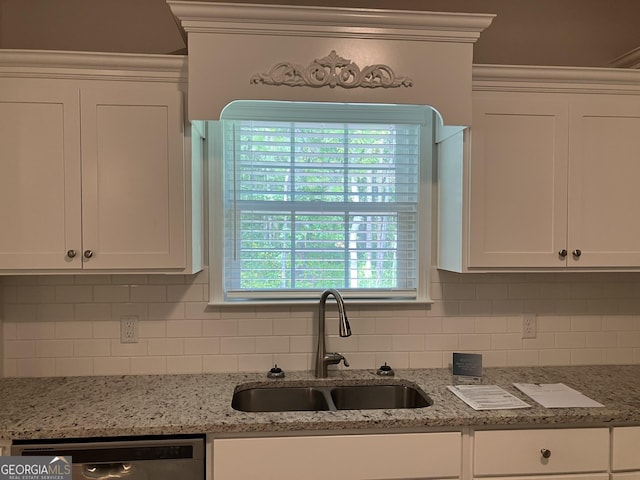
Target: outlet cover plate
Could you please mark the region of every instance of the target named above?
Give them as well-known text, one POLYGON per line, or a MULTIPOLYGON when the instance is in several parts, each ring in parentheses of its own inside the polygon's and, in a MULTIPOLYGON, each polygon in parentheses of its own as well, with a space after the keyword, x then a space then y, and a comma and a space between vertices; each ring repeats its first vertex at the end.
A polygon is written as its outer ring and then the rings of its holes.
POLYGON ((121 316, 120 330, 121 338, 121 343, 138 343, 138 315, 128 315, 126 316, 121 316))

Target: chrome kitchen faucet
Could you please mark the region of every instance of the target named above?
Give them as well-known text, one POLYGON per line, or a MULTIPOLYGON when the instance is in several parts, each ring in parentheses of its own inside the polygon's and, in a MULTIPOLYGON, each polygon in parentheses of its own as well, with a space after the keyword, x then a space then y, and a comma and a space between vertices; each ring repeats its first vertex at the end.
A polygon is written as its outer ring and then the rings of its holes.
POLYGON ((347 337, 351 336, 351 329, 347 317, 343 297, 336 289, 327 289, 321 295, 319 304, 318 325, 318 343, 316 355, 315 376, 318 378, 326 378, 328 375, 328 364, 339 364, 342 360, 345 366, 350 366, 347 360, 341 353, 336 353, 326 352, 325 340, 325 311, 326 301, 329 296, 333 296, 337 303, 339 318, 339 333, 340 337, 347 337))

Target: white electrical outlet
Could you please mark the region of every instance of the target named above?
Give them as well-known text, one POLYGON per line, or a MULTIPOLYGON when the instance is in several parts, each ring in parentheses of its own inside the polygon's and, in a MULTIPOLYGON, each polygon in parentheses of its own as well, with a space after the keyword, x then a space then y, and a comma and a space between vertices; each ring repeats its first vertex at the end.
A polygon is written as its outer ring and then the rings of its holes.
POLYGON ((130 315, 128 316, 121 316, 120 332, 121 336, 121 343, 138 343, 138 315, 130 315))
POLYGON ((536 315, 532 313, 523 313, 522 334, 522 339, 529 339, 536 338, 537 331, 536 326, 536 315))

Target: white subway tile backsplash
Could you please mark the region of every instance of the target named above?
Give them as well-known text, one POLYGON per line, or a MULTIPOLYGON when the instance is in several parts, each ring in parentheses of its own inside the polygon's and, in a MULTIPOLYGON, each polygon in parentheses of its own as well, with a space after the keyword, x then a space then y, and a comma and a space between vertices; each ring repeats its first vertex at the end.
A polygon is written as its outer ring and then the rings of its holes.
POLYGON ((541 350, 539 356, 541 366, 548 366, 569 365, 571 361, 571 351, 563 349, 554 349, 552 350, 541 350))
POLYGON ((120 338, 120 321, 107 320, 109 321, 105 321, 93 322, 93 338, 103 338, 107 339, 120 338))
POLYGON ((152 338, 147 340, 147 354, 153 356, 159 356, 163 355, 168 356, 176 356, 184 354, 184 342, 182 338, 152 338))
POLYGON ((94 301, 108 303, 124 303, 130 301, 130 289, 128 285, 96 285, 93 289, 94 301))
POLYGON ((211 373, 234 372, 238 371, 238 355, 210 355, 208 356, 203 356, 203 373, 211 373))
POLYGON ((15 324, 15 339, 28 339, 32 340, 41 339, 51 339, 55 337, 55 323, 46 321, 38 321, 34 322, 24 322, 15 324))
POLYGON ((82 376, 93 375, 94 371, 92 358, 79 358, 72 357, 68 358, 55 358, 55 376, 82 376))
POLYGON ((163 374, 167 373, 167 357, 161 356, 157 357, 153 356, 146 356, 144 357, 136 357, 126 358, 129 363, 129 373, 136 375, 146 375, 163 374))
POLYGON ((73 340, 40 340, 35 343, 35 356, 41 358, 45 358, 65 357, 74 356, 74 345, 73 340))
POLYGON ((201 356, 189 356, 186 355, 178 357, 167 357, 166 362, 166 374, 176 374, 203 373, 203 362, 201 356))
POLYGON ((93 301, 93 289, 91 285, 60 285, 55 287, 55 303, 87 303, 93 301))
POLYGON ((4 343, 4 355, 6 359, 19 358, 35 358, 35 354, 36 350, 34 340, 6 340, 4 343))
POLYGON ((238 322, 238 335, 243 336, 254 336, 273 335, 273 321, 270 319, 240 319, 238 322))
POLYGON ((131 373, 130 368, 130 362, 129 358, 123 357, 100 357, 94 359, 94 375, 122 375, 131 373))
POLYGON ((166 337, 202 337, 203 333, 202 320, 190 320, 186 319, 178 320, 171 319, 166 321, 166 337))
POLYGON ((110 320, 112 317, 112 309, 110 303, 92 303, 88 304, 77 304, 74 308, 74 320, 88 320, 95 321, 110 320))
POLYGON ((238 358, 238 369, 241 371, 247 371, 266 372, 274 365, 273 354, 249 354, 247 355, 240 355, 238 358))
POLYGON ((602 350, 598 349, 573 349, 571 352, 571 365, 582 365, 601 364, 603 363, 602 350))
POLYGON ((177 303, 148 303, 148 314, 150 319, 185 319, 185 304, 181 303, 177 303))
POLYGON ((290 350, 290 346, 289 337, 283 336, 267 336, 265 337, 257 337, 255 340, 256 353, 263 354, 267 353, 271 354, 282 353, 288 353, 290 350))
POLYGON ((131 301, 140 303, 141 302, 147 303, 148 302, 167 302, 167 287, 164 285, 131 285, 130 289, 131 301))
POLYGON ((184 338, 184 353, 188 355, 214 355, 220 353, 220 339, 213 337, 203 337, 199 338, 184 338))
POLYGON ((43 377, 56 376, 56 372, 54 359, 50 358, 31 358, 27 359, 20 359, 15 361, 15 370, 10 366, 9 372, 15 371, 14 376, 27 377, 43 377))
MULTIPOLYGON (((208 287, 206 272, 195 276, 131 275, 76 275, 3 277, 0 289, 5 376, 101 375, 253 371, 266 372, 275 362, 287 371, 313 369, 317 306, 219 307, 206 305, 208 287), (138 316, 139 342, 127 344, 120 343, 120 318, 126 315, 138 316)), ((482 353, 484 366, 640 363, 640 274, 567 273, 563 274, 459 274, 431 271, 433 304, 423 305, 384 305, 346 304, 353 334, 350 338, 339 338, 336 304, 327 303, 327 349, 344 353, 354 368, 375 369, 385 361, 395 368, 430 368, 449 367, 453 351, 472 351, 482 353), (522 314, 535 313, 537 320, 537 338, 522 339, 522 314)))
POLYGON ((86 321, 61 321, 55 323, 55 338, 64 339, 72 339, 93 338, 92 329, 93 325, 92 322, 86 321))
POLYGON ((220 352, 223 354, 246 354, 255 353, 256 345, 255 346, 256 340, 254 337, 222 337, 220 340, 220 352))
POLYGON ((82 339, 82 340, 73 340, 73 353, 74 357, 107 357, 111 355, 110 340, 106 339, 82 339))

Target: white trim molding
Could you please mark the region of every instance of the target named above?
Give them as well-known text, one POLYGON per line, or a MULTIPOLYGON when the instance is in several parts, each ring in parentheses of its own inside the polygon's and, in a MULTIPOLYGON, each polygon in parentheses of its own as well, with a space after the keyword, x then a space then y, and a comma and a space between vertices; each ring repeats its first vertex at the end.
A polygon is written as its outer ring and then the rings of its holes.
POLYGON ((609 63, 611 67, 621 68, 640 69, 640 46, 616 58, 609 63))
POLYGON ((26 78, 47 78, 70 79, 76 78, 91 79, 107 78, 111 80, 156 81, 187 81, 187 73, 188 61, 186 56, 182 55, 131 54, 38 50, 0 49, 0 76, 18 76, 26 78))
POLYGON ((479 37, 480 33, 490 25, 496 15, 488 14, 479 14, 390 10, 355 8, 221 3, 174 0, 166 0, 179 24, 188 33, 218 33, 311 36, 317 36, 365 38, 463 42, 474 43, 479 37))
POLYGON ((608 68, 558 67, 538 66, 487 65, 473 65, 472 72, 472 87, 474 91, 546 92, 555 93, 593 93, 632 94, 636 95, 640 93, 640 70, 608 68))
POLYGON ((174 16, 187 34, 189 57, 189 104, 190 120, 215 120, 229 103, 238 99, 312 102, 428 105, 433 107, 448 125, 468 125, 471 120, 471 67, 474 43, 493 20, 495 15, 356 8, 298 6, 167 0, 174 16))

